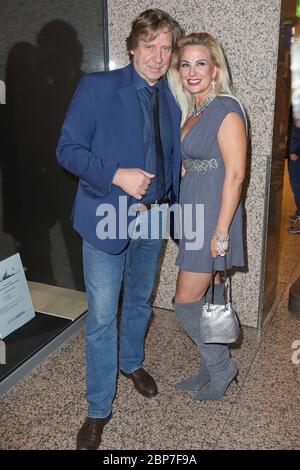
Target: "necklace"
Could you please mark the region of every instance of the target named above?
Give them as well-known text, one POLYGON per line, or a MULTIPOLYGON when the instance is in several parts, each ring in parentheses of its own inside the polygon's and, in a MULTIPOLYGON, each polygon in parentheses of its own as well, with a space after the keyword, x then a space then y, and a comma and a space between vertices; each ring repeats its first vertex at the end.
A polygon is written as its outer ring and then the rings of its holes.
POLYGON ((199 117, 203 112, 209 105, 214 99, 216 96, 216 95, 213 90, 212 90, 206 98, 199 106, 195 106, 190 115, 191 116, 195 117, 199 117))

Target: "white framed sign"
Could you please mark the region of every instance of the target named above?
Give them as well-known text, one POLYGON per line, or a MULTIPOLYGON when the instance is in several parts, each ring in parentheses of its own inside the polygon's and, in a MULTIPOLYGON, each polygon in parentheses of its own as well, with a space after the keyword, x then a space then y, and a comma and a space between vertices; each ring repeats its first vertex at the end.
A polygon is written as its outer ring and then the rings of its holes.
POLYGON ((291 45, 291 82, 292 94, 293 116, 296 127, 300 127, 300 21, 294 28, 292 40, 291 45))
POLYGON ((20 256, 18 253, 0 262, 0 339, 4 338, 17 329, 22 326, 34 317, 35 315, 30 294, 24 272, 20 256))
POLYGON ((0 80, 0 104, 6 104, 6 90, 5 83, 4 81, 0 80))

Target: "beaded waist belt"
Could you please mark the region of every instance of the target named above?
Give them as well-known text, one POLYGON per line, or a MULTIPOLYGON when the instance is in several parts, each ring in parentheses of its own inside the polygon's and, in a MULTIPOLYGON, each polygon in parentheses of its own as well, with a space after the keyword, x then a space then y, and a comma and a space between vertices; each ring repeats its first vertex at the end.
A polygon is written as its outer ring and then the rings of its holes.
POLYGON ((215 169, 219 167, 219 165, 216 159, 205 160, 195 159, 185 158, 182 163, 185 170, 188 171, 195 171, 203 174, 210 170, 215 169))

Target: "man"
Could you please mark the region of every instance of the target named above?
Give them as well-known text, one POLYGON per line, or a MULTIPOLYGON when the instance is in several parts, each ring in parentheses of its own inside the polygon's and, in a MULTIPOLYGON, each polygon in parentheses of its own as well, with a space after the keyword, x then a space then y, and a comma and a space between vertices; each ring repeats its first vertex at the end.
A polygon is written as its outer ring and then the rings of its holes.
POLYGON ((288 166, 290 185, 293 192, 296 209, 295 213, 289 217, 289 220, 292 224, 288 231, 294 234, 300 234, 300 130, 297 126, 296 128, 293 117, 293 110, 291 105, 289 113, 288 138, 287 141, 287 150, 288 166))
POLYGON ((178 195, 180 164, 180 144, 179 140, 180 114, 172 96, 161 77, 165 75, 169 66, 173 47, 181 33, 178 23, 162 10, 152 9, 142 13, 132 24, 132 30, 127 40, 127 49, 132 62, 121 70, 90 74, 83 77, 74 96, 64 123, 57 153, 59 164, 80 178, 73 213, 74 227, 83 238, 83 258, 85 282, 88 299, 88 314, 86 332, 87 389, 88 415, 77 436, 77 450, 97 449, 100 445, 103 428, 111 416, 112 403, 116 388, 117 364, 124 375, 133 381, 134 386, 139 393, 150 398, 158 393, 155 381, 142 367, 144 355, 144 337, 151 312, 150 299, 155 278, 157 263, 162 244, 162 236, 155 239, 130 238, 126 230, 135 218, 141 226, 146 223, 150 213, 156 210, 163 202, 176 200, 178 195), (116 236, 101 237, 99 230, 109 203, 116 211, 116 236), (122 279, 124 283, 124 291, 119 341, 119 362, 117 348, 117 310, 122 279), (124 197, 126 201, 126 208, 138 202, 136 215, 126 215, 122 212, 124 197))

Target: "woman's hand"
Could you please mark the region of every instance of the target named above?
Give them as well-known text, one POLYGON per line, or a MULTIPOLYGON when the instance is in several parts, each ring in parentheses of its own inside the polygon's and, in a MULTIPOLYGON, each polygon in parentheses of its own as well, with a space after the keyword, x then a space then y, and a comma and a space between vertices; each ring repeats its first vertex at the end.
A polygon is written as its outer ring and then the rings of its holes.
POLYGON ((226 252, 229 248, 229 238, 228 234, 222 235, 221 235, 217 232, 215 232, 212 238, 211 243, 211 254, 214 259, 218 256, 225 256, 226 252))

